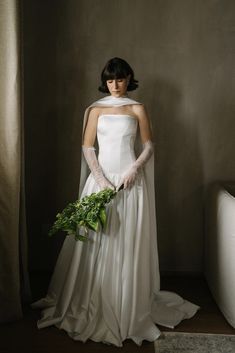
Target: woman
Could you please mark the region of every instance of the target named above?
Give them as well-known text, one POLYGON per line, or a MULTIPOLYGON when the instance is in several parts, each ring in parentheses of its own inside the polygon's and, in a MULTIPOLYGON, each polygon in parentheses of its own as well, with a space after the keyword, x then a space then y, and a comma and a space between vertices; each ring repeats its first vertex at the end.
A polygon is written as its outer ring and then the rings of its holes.
POLYGON ((128 97, 127 92, 138 88, 138 82, 134 77, 133 71, 127 62, 119 58, 113 58, 107 62, 102 72, 100 91, 109 95, 91 104, 85 111, 83 126, 82 145, 81 174, 79 190, 79 198, 109 187, 120 191, 107 207, 108 221, 103 231, 96 234, 91 230, 89 236, 92 241, 87 243, 77 242, 70 236, 66 237, 57 261, 46 297, 32 304, 32 307, 44 308, 41 319, 37 322, 39 328, 54 325, 67 331, 70 337, 84 342, 88 339, 121 347, 124 340, 128 338, 133 340, 137 345, 141 345, 143 340, 154 341, 162 334, 155 323, 173 328, 183 319, 192 317, 200 307, 183 299, 175 293, 160 290, 156 227, 154 180, 154 145, 151 124, 144 105, 128 97))

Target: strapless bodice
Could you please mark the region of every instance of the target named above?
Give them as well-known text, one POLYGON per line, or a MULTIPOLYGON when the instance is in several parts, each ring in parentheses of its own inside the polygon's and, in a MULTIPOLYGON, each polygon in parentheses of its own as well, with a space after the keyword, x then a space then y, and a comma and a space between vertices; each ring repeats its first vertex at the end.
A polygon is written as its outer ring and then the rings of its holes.
POLYGON ((136 159, 134 148, 135 141, 138 124, 137 119, 129 115, 121 114, 103 114, 98 117, 97 132, 97 139, 99 147, 99 151, 98 158, 100 164, 104 172, 109 173, 121 173, 125 172, 128 168, 136 159))

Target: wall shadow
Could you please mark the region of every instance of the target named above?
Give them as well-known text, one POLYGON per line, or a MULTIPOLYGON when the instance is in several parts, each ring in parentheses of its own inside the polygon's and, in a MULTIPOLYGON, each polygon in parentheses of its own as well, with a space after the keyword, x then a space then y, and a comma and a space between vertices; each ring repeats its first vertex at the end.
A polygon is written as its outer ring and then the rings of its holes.
POLYGON ((146 80, 144 87, 139 90, 139 95, 146 106, 153 125, 155 145, 155 174, 156 196, 157 220, 159 255, 161 272, 169 272, 172 267, 176 271, 185 271, 185 264, 190 264, 186 272, 194 271, 195 268, 202 268, 203 242, 203 168, 201 159, 196 117, 191 115, 187 118, 187 112, 183 104, 184 98, 176 85, 161 77, 150 80, 146 80))

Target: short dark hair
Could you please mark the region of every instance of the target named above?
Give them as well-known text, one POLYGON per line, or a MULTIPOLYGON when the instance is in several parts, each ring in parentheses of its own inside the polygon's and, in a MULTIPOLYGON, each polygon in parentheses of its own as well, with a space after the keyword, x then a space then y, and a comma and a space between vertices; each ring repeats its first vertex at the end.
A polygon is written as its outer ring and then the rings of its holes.
POLYGON ((132 69, 128 63, 123 59, 116 57, 114 57, 107 62, 101 74, 101 84, 98 88, 98 90, 104 93, 109 93, 109 91, 106 82, 108 80, 116 78, 116 79, 121 78, 127 78, 128 75, 130 75, 130 79, 129 83, 127 87, 127 91, 131 91, 135 90, 138 86, 138 82, 139 81, 134 78, 134 73, 132 69))

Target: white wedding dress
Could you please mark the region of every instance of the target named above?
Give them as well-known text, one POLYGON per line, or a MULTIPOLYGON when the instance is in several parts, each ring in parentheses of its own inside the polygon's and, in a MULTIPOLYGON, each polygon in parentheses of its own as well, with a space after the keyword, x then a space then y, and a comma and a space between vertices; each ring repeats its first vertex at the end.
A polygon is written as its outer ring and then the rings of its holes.
MULTIPOLYGON (((124 340, 128 338, 133 340, 137 345, 141 345, 143 340, 153 341, 157 339, 161 333, 156 324, 162 325, 173 328, 183 319, 192 317, 200 307, 180 297, 176 293, 160 290, 156 228, 156 220, 151 218, 151 203, 143 170, 131 188, 119 191, 116 196, 107 207, 107 223, 103 232, 96 233, 90 231, 89 236, 92 241, 84 243, 77 241, 71 236, 66 237, 57 261, 46 297, 32 304, 32 308, 43 308, 41 318, 38 322, 38 329, 53 325, 66 331, 71 338, 85 342, 88 339, 121 347, 124 340)), ((106 177, 116 186, 120 182, 122 174, 136 158, 134 150, 134 145, 138 124, 138 120, 129 115, 119 114, 103 114, 98 117, 97 138, 99 149, 98 159, 106 177)), ((93 177, 90 173, 82 190, 81 197, 100 190, 93 177)))

